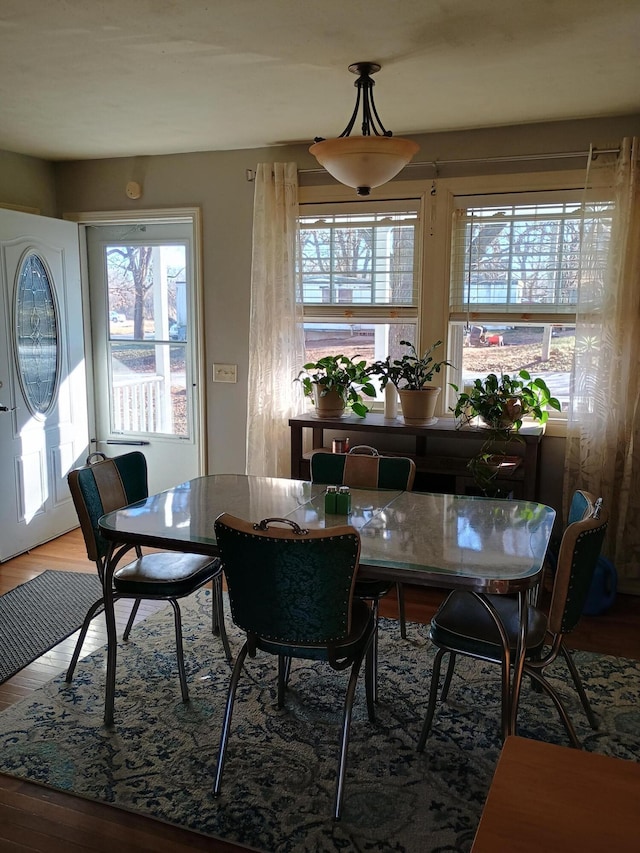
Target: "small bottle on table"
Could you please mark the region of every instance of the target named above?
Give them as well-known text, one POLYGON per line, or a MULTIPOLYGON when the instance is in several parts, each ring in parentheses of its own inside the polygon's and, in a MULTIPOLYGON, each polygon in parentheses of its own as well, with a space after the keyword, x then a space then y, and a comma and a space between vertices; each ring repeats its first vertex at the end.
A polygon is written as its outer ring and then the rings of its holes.
POLYGON ((351 510, 351 498, 350 491, 348 486, 341 486, 338 490, 336 500, 336 513, 342 515, 348 515, 351 510))

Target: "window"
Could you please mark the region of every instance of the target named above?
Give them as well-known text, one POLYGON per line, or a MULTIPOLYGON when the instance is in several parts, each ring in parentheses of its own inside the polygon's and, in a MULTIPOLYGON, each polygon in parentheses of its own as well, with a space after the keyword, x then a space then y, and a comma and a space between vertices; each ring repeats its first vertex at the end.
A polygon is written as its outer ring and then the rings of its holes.
POLYGON ((417 339, 419 251, 418 246, 419 200, 301 205, 299 224, 300 242, 298 267, 303 303, 306 361, 315 361, 327 354, 343 353, 352 357, 358 355, 370 362, 390 354, 399 357, 405 350, 398 341, 417 339))
MULTIPOLYGON (((452 381, 461 387, 490 372, 514 373, 524 367, 534 376, 542 376, 565 410, 568 406, 575 339, 575 320, 579 275, 582 211, 579 192, 555 192, 507 196, 457 198, 454 215, 449 314, 449 358, 456 367, 452 381)), ((610 226, 610 204, 603 203, 597 213, 603 235, 594 267, 604 269, 610 226)))
POLYGON ((31 251, 23 260, 20 268, 16 293, 15 320, 17 349, 18 377, 27 406, 34 416, 44 415, 54 406, 60 370, 60 349, 59 326, 52 284, 43 260, 31 251))
POLYGON ((110 429, 114 433, 148 433, 172 435, 184 438, 190 436, 187 400, 187 246, 176 243, 162 245, 108 242, 103 247, 105 264, 109 323, 107 345, 110 371, 111 415, 110 429))

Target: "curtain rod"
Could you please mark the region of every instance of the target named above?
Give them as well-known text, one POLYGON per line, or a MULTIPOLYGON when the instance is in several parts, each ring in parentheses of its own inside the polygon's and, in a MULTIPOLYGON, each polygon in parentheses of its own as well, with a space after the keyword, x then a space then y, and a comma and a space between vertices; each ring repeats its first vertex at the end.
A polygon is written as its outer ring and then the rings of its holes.
MULTIPOLYGON (((449 160, 438 160, 414 162, 409 163, 403 169, 415 167, 425 167, 429 166, 437 170, 440 166, 472 164, 518 162, 586 157, 590 155, 595 159, 602 154, 620 154, 620 148, 596 149, 555 153, 549 153, 526 155, 510 155, 449 160)), ((298 174, 305 174, 322 173, 327 171, 321 168, 313 169, 300 169, 298 174)))

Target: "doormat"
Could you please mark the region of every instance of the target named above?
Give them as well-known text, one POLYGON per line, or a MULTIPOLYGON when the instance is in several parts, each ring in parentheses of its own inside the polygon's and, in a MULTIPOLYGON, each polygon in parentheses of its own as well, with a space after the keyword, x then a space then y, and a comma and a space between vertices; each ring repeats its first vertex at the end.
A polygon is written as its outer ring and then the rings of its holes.
POLYGON ((88 609, 103 593, 97 573, 84 573, 48 570, 33 579, 0 596, 0 683, 5 681, 77 630, 81 626, 88 609))

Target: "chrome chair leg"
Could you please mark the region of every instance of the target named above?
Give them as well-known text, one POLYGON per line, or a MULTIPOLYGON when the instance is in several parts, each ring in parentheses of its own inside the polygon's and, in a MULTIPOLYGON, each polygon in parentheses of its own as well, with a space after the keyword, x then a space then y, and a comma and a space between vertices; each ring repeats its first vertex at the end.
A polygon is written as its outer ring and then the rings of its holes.
POLYGON ((371 604, 374 622, 374 630, 372 643, 373 649, 373 683, 372 687, 373 693, 373 698, 374 702, 378 702, 378 646, 379 624, 379 603, 378 599, 373 599, 371 604))
POLYGON ((278 655, 278 668, 277 691, 277 705, 278 709, 282 709, 284 706, 284 698, 290 667, 290 658, 283 655, 278 655))
MULTIPOLYGON (((108 728, 114 725, 114 711, 115 689, 117 658, 117 636, 114 606, 116 598, 110 586, 111 582, 110 576, 108 583, 105 587, 104 609, 107 634, 107 656, 104 723, 108 728)), ((107 561, 111 560, 111 548, 107 556, 107 561)))
POLYGON ((181 688, 182 699, 185 704, 189 701, 188 687, 184 662, 183 650, 183 646, 180 609, 178 603, 175 599, 168 599, 174 611, 175 636, 176 642, 176 649, 178 670, 181 688))
POLYGON ((363 657, 362 653, 359 658, 352 664, 350 676, 345 699, 342 731, 341 735, 339 764, 336 787, 336 794, 333 818, 335 821, 339 821, 341 817, 346 769, 348 747, 353 704, 358 676, 363 657))
POLYGON ((69 684, 72 680, 74 671, 78 661, 86 636, 90 622, 104 604, 104 599, 101 598, 91 606, 87 613, 83 622, 77 642, 64 680, 69 684))
POLYGON ((406 639, 407 635, 406 630, 406 622, 405 601, 404 590, 401 583, 397 583, 396 586, 400 632, 402 639, 406 639))
POLYGON ((226 754, 236 690, 248 649, 248 644, 245 642, 238 655, 234 666, 228 692, 221 734, 219 750, 214 783, 213 796, 217 797, 220 793, 222 776, 226 754))
POLYGON ((368 715, 369 722, 375 722, 374 680, 374 661, 373 636, 367 646, 365 657, 365 691, 368 715))
POLYGON ((546 679, 537 671, 525 668, 526 672, 534 681, 540 685, 553 702, 558 712, 573 747, 581 750, 582 746, 577 736, 573 725, 566 710, 564 705, 559 696, 546 679))
POLYGON ((592 729, 596 730, 599 728, 599 724, 595 716, 593 711, 574 661, 569 650, 562 644, 560 648, 569 670, 572 676, 576 690, 581 700, 584 710, 592 729))
POLYGON ((285 687, 288 685, 291 672, 291 665, 292 661, 291 657, 286 657, 284 667, 284 681, 285 687))
POLYGON ((511 727, 512 692, 511 685, 511 660, 510 649, 507 647, 503 647, 503 656, 501 662, 501 678, 502 682, 501 695, 501 710, 502 740, 504 742, 510 733, 515 734, 515 723, 513 732, 510 731, 511 727))
POLYGON ((449 652, 449 658, 447 670, 444 681, 441 694, 441 701, 446 701, 447 699, 454 671, 456 659, 456 652, 449 652))
MULTIPOLYGON (((435 655, 432 672, 427 712, 417 746, 417 751, 423 752, 431 726, 435 710, 442 658, 447 650, 443 648, 439 648, 435 655)), ((451 660, 448 665, 451 667, 451 660)))
POLYGON ((220 636, 227 662, 231 664, 233 660, 224 619, 224 604, 222 582, 222 576, 218 575, 212 582, 212 631, 214 635, 220 636))
POLYGON ((140 605, 141 599, 136 597, 132 609, 123 634, 123 640, 127 641, 134 623, 135 618, 137 614, 140 605))

